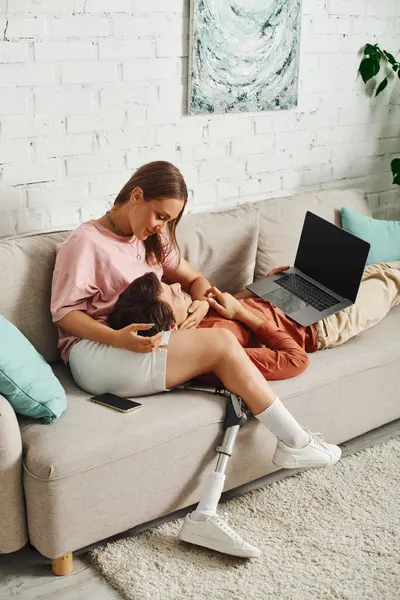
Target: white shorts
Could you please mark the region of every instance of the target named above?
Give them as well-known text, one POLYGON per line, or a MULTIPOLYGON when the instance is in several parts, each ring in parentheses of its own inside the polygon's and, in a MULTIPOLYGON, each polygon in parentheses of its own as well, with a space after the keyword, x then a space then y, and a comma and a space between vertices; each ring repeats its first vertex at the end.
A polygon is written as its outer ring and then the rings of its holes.
MULTIPOLYGON (((108 392, 124 397, 136 397, 168 391, 165 384, 166 378, 167 348, 156 348, 152 353, 138 353, 123 349, 116 348, 100 343, 83 339, 73 345, 69 355, 69 364, 74 380, 79 387, 92 394, 96 395, 108 392)), ((163 336, 162 345, 168 346, 171 331, 166 331, 163 336)))

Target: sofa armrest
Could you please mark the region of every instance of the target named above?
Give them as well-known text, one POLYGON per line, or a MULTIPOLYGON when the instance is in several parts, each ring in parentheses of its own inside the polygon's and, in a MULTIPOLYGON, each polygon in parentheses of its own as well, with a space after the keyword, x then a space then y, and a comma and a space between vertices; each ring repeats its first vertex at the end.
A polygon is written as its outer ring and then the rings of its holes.
POLYGON ((22 477, 22 443, 19 425, 14 410, 6 399, 0 394, 0 553, 9 553, 18 550, 26 544, 28 538, 27 532, 22 477))

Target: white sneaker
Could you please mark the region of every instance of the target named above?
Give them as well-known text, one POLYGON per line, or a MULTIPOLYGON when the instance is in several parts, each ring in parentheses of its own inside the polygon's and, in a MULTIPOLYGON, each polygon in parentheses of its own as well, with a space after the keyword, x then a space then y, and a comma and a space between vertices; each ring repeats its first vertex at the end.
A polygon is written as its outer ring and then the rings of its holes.
POLYGON ((182 529, 179 535, 179 539, 183 541, 208 548, 222 553, 245 558, 256 558, 261 555, 261 551, 254 546, 243 540, 241 536, 237 533, 218 515, 210 516, 206 521, 194 521, 188 514, 184 522, 182 529))
POLYGON ((324 440, 323 436, 319 433, 311 433, 305 426, 304 429, 310 436, 310 442, 303 448, 297 449, 289 447, 283 441, 279 440, 272 460, 275 465, 282 468, 305 468, 318 467, 332 465, 338 461, 341 457, 341 450, 338 446, 331 444, 327 444, 324 440))

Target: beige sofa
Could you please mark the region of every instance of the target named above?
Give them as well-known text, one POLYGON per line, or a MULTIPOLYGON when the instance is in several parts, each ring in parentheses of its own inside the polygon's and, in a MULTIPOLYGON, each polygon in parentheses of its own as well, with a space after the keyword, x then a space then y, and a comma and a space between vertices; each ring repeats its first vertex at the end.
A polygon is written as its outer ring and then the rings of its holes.
MULTIPOLYGON (((28 541, 44 555, 54 559, 53 570, 59 573, 68 572, 69 553, 197 502, 202 476, 214 466, 216 446, 220 439, 225 403, 223 399, 199 392, 173 392, 142 398, 143 410, 124 415, 89 402, 87 394, 74 385, 68 369, 59 363, 55 332, 49 313, 50 286, 56 243, 66 238, 67 232, 55 232, 8 239, 0 241, 0 312, 17 326, 53 366, 68 394, 68 409, 52 426, 16 416, 8 402, 0 396, 0 553, 16 551, 28 541)), ((341 443, 400 417, 399 386, 400 358, 400 306, 379 325, 340 348, 312 355, 310 369, 295 379, 273 383, 273 387, 296 418, 315 431, 322 431, 329 442, 341 443)), ((338 222, 340 206, 345 206, 369 215, 363 192, 354 190, 306 194, 248 205, 222 213, 191 215, 184 218, 179 228, 179 239, 184 255, 198 267, 216 284, 226 290, 235 291, 279 265, 292 263, 306 209, 311 210, 332 221, 338 222)), ((240 433, 227 478, 226 491, 276 471, 271 462, 276 439, 253 418, 240 433)))

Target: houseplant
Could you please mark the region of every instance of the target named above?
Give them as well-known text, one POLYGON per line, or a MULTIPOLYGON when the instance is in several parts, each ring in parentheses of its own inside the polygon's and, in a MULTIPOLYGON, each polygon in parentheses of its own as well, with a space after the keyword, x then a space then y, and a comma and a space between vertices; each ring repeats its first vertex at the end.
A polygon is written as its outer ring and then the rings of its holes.
MULTIPOLYGON (((393 54, 382 49, 376 44, 373 45, 369 43, 364 46, 363 57, 359 67, 359 71, 365 84, 366 83, 376 77, 379 73, 382 66, 387 75, 382 80, 378 86, 375 79, 373 91, 377 97, 388 85, 390 80, 395 80, 400 79, 400 62, 397 61, 393 54)), ((393 183, 400 185, 400 158, 394 158, 391 163, 391 168, 393 176, 393 183)))

